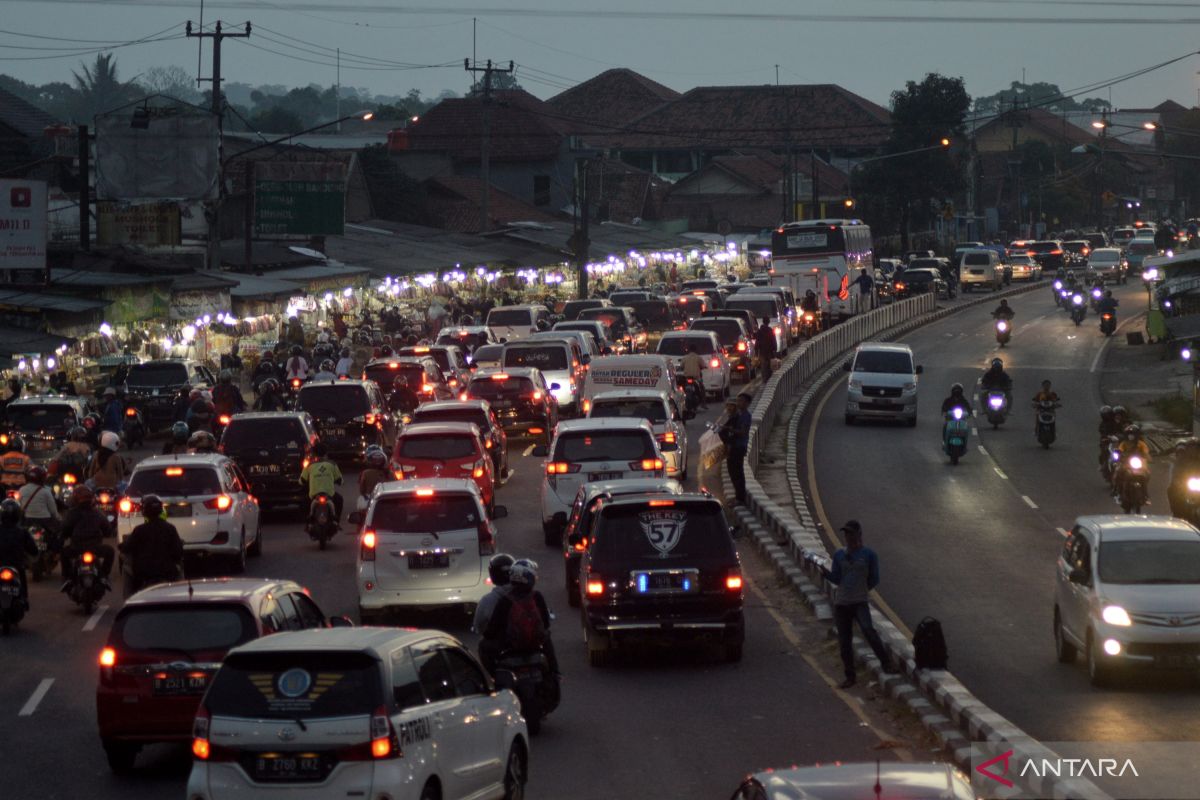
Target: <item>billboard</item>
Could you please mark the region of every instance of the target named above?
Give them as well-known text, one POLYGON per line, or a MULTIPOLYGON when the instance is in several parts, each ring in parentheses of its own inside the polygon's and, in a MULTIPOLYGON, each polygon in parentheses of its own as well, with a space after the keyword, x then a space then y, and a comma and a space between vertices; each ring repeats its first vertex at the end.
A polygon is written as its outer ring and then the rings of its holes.
POLYGON ((127 200, 146 198, 185 200, 214 200, 218 197, 219 138, 216 117, 208 114, 177 114, 169 116, 154 115, 145 128, 131 128, 132 114, 130 110, 96 118, 96 194, 98 199, 127 200))
POLYGON ((47 233, 47 185, 46 181, 0 179, 0 270, 25 269, 44 270, 46 265, 47 233))
POLYGON ((181 223, 179 206, 173 203, 128 205, 111 202, 99 202, 96 207, 98 243, 102 245, 120 245, 129 244, 145 246, 179 245, 181 241, 181 223))
POLYGON ((340 163, 320 162, 263 162, 254 164, 254 216, 256 233, 261 236, 293 236, 340 235, 344 234, 346 166, 340 163))

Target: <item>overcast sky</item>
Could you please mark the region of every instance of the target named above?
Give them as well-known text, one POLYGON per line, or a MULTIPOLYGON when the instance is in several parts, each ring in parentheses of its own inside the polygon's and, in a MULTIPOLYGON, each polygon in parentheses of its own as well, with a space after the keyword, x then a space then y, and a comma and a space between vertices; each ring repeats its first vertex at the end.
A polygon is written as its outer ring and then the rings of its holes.
MULTIPOLYGON (((334 48, 342 48, 342 84, 394 95, 416 88, 427 95, 468 88, 461 60, 472 54, 472 17, 477 17, 478 58, 517 62, 517 78, 535 95, 546 98, 611 66, 629 67, 682 92, 696 85, 774 83, 777 63, 782 83, 835 83, 886 106, 890 91, 931 71, 964 78, 971 96, 991 94, 1022 78, 1052 82, 1067 90, 1100 83, 1198 50, 1200 3, 1177 0, 659 0, 509 0, 293 0, 205 3, 205 28, 218 18, 237 26, 250 19, 255 31, 248 41, 228 40, 223 49, 223 73, 230 81, 295 85, 335 83, 334 48), (394 69, 400 64, 448 65, 429 69, 394 69)), ((198 42, 182 38, 183 22, 200 18, 200 0, 0 0, 0 71, 34 83, 70 79, 70 71, 95 55, 79 51, 168 32, 181 38, 115 49, 122 77, 129 78, 155 65, 179 65, 196 75, 198 42)), ((1200 56, 1193 57, 1111 87, 1115 107, 1148 107, 1170 98, 1189 106, 1197 104, 1200 56)), ((210 75, 211 47, 206 41, 200 73, 210 75)), ((1090 94, 1109 97, 1105 87, 1090 94)))

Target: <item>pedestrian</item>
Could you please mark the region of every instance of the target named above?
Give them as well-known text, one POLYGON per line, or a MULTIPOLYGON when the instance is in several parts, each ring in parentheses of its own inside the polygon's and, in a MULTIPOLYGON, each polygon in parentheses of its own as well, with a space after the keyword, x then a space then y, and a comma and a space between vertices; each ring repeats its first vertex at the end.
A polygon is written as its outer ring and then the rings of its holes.
POLYGON ((763 317, 761 327, 755 332, 755 343, 756 351, 760 361, 760 370, 764 384, 770 379, 772 372, 771 362, 777 353, 777 344, 776 335, 770 324, 769 318, 763 317))
POLYGON ((872 306, 872 294, 874 281, 866 267, 860 269, 860 273, 853 283, 858 286, 858 305, 857 312, 862 313, 870 310, 872 306))
POLYGON ((846 546, 834 554, 831 569, 823 569, 824 576, 837 587, 834 594, 834 617, 845 678, 838 688, 847 689, 856 684, 855 660, 852 646, 853 626, 855 621, 888 675, 898 672, 873 625, 868 595, 879 583, 879 565, 876 553, 863 545, 861 524, 855 520, 849 520, 840 529, 845 535, 846 546))
POLYGON ((749 411, 750 394, 739 394, 736 400, 726 401, 726 420, 719 429, 719 435, 727 450, 726 462, 731 481, 734 487, 737 505, 745 505, 746 492, 744 464, 748 449, 751 418, 749 411))

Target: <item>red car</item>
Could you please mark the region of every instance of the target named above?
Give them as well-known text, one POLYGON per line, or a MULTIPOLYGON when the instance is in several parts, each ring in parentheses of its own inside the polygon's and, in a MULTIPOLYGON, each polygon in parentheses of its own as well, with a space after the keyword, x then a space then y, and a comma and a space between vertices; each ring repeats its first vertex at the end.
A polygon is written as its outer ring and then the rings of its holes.
POLYGON ((256 578, 219 578, 157 585, 132 595, 117 614, 100 657, 96 702, 100 737, 111 769, 119 773, 132 769, 139 750, 148 743, 191 741, 193 718, 208 684, 230 648, 274 632, 349 624, 346 618, 328 619, 303 587, 291 581, 256 578))
POLYGON ((489 514, 493 512, 495 505, 495 472, 493 461, 484 444, 480 430, 473 422, 442 422, 438 423, 418 423, 407 426, 395 443, 391 468, 397 480, 429 478, 472 478, 477 485, 489 514))
POLYGON ((456 400, 425 403, 412 413, 412 423, 449 422, 471 422, 479 426, 486 449, 490 452, 496 474, 502 479, 506 477, 508 470, 508 458, 507 435, 487 400, 456 400))

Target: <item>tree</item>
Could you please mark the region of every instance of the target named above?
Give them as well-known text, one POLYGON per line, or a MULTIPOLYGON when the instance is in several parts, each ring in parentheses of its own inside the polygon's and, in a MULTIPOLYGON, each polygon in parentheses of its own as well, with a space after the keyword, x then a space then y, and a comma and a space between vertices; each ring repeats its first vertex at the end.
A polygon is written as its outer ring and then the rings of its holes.
POLYGON ((1110 108, 1109 102, 1101 98, 1089 98, 1079 101, 1071 97, 1065 97, 1057 84, 1042 82, 1028 84, 1018 81, 1013 81, 1009 88, 987 96, 976 98, 973 110, 978 114, 995 114, 1011 106, 1014 100, 1033 106, 1039 106, 1051 111, 1097 110, 1110 108))
POLYGON ((82 74, 72 71, 78 95, 74 117, 82 121, 89 121, 96 115, 133 102, 144 94, 136 83, 122 82, 119 78, 115 57, 111 54, 102 53, 97 55, 92 65, 81 63, 82 74))
POLYGON ((279 134, 298 133, 312 126, 307 126, 301 118, 291 111, 279 106, 275 106, 255 112, 249 117, 248 122, 253 130, 279 134))
POLYGON ((174 65, 164 67, 160 66, 153 67, 142 73, 138 82, 150 93, 166 95, 189 103, 198 104, 202 98, 200 91, 195 87, 195 82, 188 71, 182 67, 174 65))

